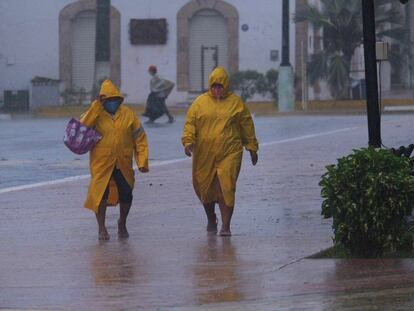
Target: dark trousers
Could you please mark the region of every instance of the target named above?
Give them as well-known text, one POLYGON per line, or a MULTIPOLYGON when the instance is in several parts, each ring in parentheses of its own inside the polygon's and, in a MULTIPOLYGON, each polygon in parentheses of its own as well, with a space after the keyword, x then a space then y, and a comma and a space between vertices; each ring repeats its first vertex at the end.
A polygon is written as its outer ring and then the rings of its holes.
MULTIPOLYGON (((120 169, 115 168, 113 172, 111 177, 115 182, 117 186, 119 197, 119 202, 128 204, 131 203, 133 198, 132 193, 132 188, 130 187, 128 183, 125 179, 120 169)), ((109 191, 109 183, 105 191, 102 199, 106 201, 108 199, 109 191)))

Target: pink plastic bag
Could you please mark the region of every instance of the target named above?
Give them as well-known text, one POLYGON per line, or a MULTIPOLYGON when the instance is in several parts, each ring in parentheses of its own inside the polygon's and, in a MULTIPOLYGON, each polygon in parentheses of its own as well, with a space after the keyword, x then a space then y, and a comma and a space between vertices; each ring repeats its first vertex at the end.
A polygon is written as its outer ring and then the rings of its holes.
POLYGON ((65 134, 63 139, 64 143, 70 150, 76 154, 84 154, 93 149, 93 148, 99 141, 103 137, 98 132, 91 128, 89 128, 84 125, 79 121, 73 118, 68 122, 65 130, 65 134))

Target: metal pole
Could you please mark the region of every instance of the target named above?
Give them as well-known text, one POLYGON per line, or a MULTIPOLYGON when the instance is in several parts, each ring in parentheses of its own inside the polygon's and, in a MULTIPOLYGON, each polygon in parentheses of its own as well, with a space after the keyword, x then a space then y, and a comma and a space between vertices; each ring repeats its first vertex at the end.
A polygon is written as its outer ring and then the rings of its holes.
POLYGON ((278 110, 281 112, 287 112, 294 111, 295 106, 294 97, 294 91, 293 86, 294 76, 292 67, 289 60, 289 25, 290 21, 289 16, 289 0, 283 0, 282 17, 282 60, 279 68, 278 85, 278 110))
POLYGON ((283 66, 290 66, 289 53, 290 53, 289 40, 289 21, 290 23, 289 16, 289 0, 283 0, 282 17, 282 61, 280 65, 283 66))
POLYGON ((376 43, 375 26, 375 21, 374 0, 362 0, 363 29, 364 49, 365 70, 367 105, 368 130, 369 138, 369 145, 377 148, 381 148, 381 129, 380 114, 378 102, 378 86, 377 75, 376 52, 375 47, 376 43))
POLYGON ((308 48, 306 43, 306 47, 303 41, 301 41, 301 56, 302 68, 301 72, 302 80, 302 109, 307 112, 307 103, 308 99, 307 94, 308 90, 307 81, 307 60, 305 48, 308 48))
POLYGON ((95 66, 94 83, 92 93, 92 98, 95 98, 98 94, 100 86, 103 80, 110 78, 111 73, 110 66, 110 9, 111 5, 110 0, 97 0, 96 5, 96 26, 95 49, 95 66))
POLYGON ((96 30, 95 49, 95 60, 98 62, 106 62, 110 61, 110 0, 97 0, 96 30))
POLYGON ((406 42, 408 49, 408 62, 409 74, 408 81, 409 81, 408 85, 410 90, 412 90, 413 86, 413 73, 414 75, 413 68, 413 60, 412 45, 413 47, 412 40, 413 34, 412 23, 411 18, 412 20, 412 15, 413 3, 411 2, 407 3, 406 10, 406 29, 408 29, 407 34, 407 42, 406 42))
POLYGON ((204 92, 205 91, 204 84, 204 49, 205 51, 204 45, 201 45, 201 88, 201 92, 204 92))

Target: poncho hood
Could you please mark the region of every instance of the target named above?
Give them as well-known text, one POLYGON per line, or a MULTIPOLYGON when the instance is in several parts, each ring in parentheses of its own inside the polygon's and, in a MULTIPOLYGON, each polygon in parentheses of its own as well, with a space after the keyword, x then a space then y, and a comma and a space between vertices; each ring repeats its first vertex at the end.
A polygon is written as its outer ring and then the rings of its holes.
POLYGON ((229 77, 227 73, 223 67, 216 67, 212 72, 209 77, 209 90, 208 92, 210 96, 214 97, 211 90, 212 85, 216 83, 216 84, 220 84, 224 86, 224 91, 223 98, 227 97, 231 92, 230 91, 230 86, 229 77))

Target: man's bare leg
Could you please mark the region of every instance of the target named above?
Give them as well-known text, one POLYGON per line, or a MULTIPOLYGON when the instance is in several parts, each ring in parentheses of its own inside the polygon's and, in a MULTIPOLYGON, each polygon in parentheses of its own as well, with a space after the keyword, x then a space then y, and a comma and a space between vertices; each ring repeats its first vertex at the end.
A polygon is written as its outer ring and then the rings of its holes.
POLYGON ((221 214, 222 222, 222 226, 219 235, 224 236, 231 236, 231 232, 230 228, 231 220, 233 213, 234 207, 227 206, 225 202, 224 197, 218 177, 216 176, 214 179, 214 184, 218 199, 219 206, 221 214))
POLYGON ((207 228, 207 232, 216 233, 217 233, 217 218, 215 212, 215 202, 210 202, 212 203, 203 204, 207 217, 208 221, 207 228))
POLYGON ((131 207, 131 203, 120 203, 120 216, 118 220, 118 237, 121 238, 128 238, 129 236, 129 234, 127 230, 126 223, 127 217, 129 213, 131 207))
POLYGON ((106 212, 107 204, 106 200, 102 200, 98 208, 98 212, 96 213, 96 217, 98 225, 98 236, 99 240, 103 240, 105 241, 110 239, 110 237, 107 231, 105 224, 106 212))

